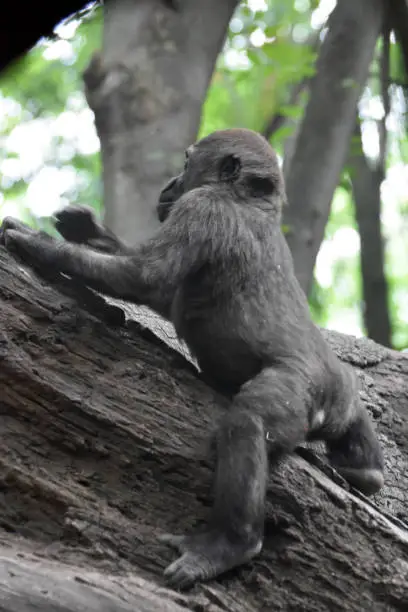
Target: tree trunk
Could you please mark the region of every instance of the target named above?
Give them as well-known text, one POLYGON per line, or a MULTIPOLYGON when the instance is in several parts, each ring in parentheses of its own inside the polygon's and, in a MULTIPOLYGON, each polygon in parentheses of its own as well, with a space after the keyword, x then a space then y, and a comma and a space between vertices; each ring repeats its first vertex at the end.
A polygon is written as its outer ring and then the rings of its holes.
POLYGON ((311 283, 315 260, 323 238, 332 199, 347 152, 354 124, 357 103, 367 77, 376 42, 382 26, 384 14, 384 0, 339 0, 329 20, 329 28, 326 34, 317 63, 317 72, 310 85, 310 97, 296 141, 296 147, 290 162, 286 177, 289 206, 285 210, 284 223, 288 229, 286 237, 294 258, 295 271, 303 289, 308 292, 311 283))
POLYGON ((94 113, 101 144, 103 165, 105 224, 126 242, 136 244, 152 235, 158 225, 156 208, 158 188, 183 168, 184 149, 195 140, 199 126, 202 107, 217 56, 223 44, 229 21, 239 0, 208 0, 202 3, 191 0, 182 2, 158 0, 108 0, 105 6, 103 54, 95 58, 85 75, 88 102, 94 113))
POLYGON ((383 345, 391 347, 391 329, 388 305, 388 289, 384 269, 384 246, 381 231, 381 185, 384 179, 384 169, 380 164, 371 169, 364 154, 362 147, 360 126, 358 124, 355 133, 358 139, 358 150, 351 155, 350 162, 352 167, 351 180, 355 206, 355 211, 361 243, 360 255, 364 302, 364 322, 368 336, 383 345))
POLYGON ((0 249, 0 409, 2 414, 0 472, 0 611, 5 612, 71 612, 173 611, 252 612, 258 610, 291 611, 387 611, 408 609, 408 530, 403 521, 408 522, 408 358, 367 341, 327 332, 327 337, 340 358, 354 365, 362 382, 361 398, 374 415, 387 459, 386 488, 372 503, 340 485, 320 454, 302 448, 271 474, 267 501, 264 549, 258 559, 184 595, 165 589, 161 571, 175 555, 155 538, 164 531, 187 532, 208 517, 213 461, 208 445, 209 434, 227 402, 202 382, 191 364, 133 319, 138 318, 165 337, 170 327, 145 311, 126 304, 126 324, 121 302, 107 302, 87 289, 80 289, 66 279, 42 281, 0 249))

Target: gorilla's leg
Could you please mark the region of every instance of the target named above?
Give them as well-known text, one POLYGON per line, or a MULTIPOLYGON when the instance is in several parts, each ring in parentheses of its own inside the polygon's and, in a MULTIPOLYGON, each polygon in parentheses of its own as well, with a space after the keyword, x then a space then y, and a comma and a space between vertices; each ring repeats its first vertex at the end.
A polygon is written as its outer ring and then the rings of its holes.
POLYGON ((369 415, 364 407, 356 402, 356 407, 353 418, 341 435, 334 438, 326 439, 329 459, 337 471, 352 485, 367 495, 373 494, 380 490, 384 483, 384 462, 382 450, 369 415))
POLYGON ((293 385, 293 374, 281 370, 267 369, 242 387, 220 425, 217 436, 217 465, 215 479, 215 501, 208 529, 205 533, 185 536, 164 535, 160 538, 180 551, 181 556, 165 570, 165 575, 172 586, 182 588, 201 580, 207 580, 247 561, 261 551, 263 538, 265 494, 268 474, 268 454, 274 460, 291 451, 304 440, 307 426, 306 410, 293 385))

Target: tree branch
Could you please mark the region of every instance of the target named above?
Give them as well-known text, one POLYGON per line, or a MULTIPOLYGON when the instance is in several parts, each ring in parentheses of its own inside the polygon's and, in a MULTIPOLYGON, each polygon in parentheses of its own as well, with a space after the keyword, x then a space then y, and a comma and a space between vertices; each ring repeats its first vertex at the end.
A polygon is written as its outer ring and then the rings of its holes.
MULTIPOLYGON (((388 290, 384 270, 384 246, 381 231, 381 185, 384 178, 384 167, 378 162, 375 167, 371 168, 363 152, 360 125, 357 121, 355 129, 356 150, 352 150, 350 161, 352 171, 350 176, 352 185, 356 216, 361 241, 360 254, 364 301, 364 322, 369 337, 386 346, 391 346, 391 328, 388 304, 388 290)), ((385 146, 384 141, 381 146, 385 146)))
POLYGON ((385 176, 386 164, 387 140, 387 132, 386 121, 391 109, 391 105, 389 92, 390 72, 390 31, 391 33, 388 16, 384 23, 383 40, 383 46, 380 61, 380 78, 381 94, 384 112, 383 116, 378 125, 379 135, 379 155, 378 166, 382 168, 383 176, 385 176))
POLYGON ((329 28, 322 45, 317 64, 317 72, 311 83, 309 100, 296 142, 296 148, 291 159, 286 179, 289 205, 285 210, 284 223, 289 229, 287 239, 293 255, 296 273, 304 290, 309 291, 316 256, 323 238, 331 201, 345 160, 354 123, 357 102, 367 77, 376 42, 383 24, 384 0, 362 0, 357 3, 353 0, 344 0, 337 4, 329 19, 329 28))

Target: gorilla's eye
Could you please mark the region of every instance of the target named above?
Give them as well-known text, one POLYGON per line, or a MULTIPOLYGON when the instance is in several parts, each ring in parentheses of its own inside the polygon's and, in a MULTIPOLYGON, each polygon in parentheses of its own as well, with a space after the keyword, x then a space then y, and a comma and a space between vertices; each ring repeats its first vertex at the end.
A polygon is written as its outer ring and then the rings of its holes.
POLYGON ((247 183, 252 196, 257 197, 270 196, 275 190, 275 186, 274 182, 270 177, 251 176, 247 179, 247 183))

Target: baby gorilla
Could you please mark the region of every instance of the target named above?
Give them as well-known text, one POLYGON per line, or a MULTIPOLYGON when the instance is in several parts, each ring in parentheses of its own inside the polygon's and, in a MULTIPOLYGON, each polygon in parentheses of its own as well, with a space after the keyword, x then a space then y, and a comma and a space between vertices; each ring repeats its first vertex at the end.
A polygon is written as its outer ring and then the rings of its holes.
POLYGON ((180 338, 185 340, 206 377, 231 397, 231 406, 217 426, 217 464, 215 478, 215 499, 208 527, 202 534, 161 536, 164 541, 177 548, 182 555, 164 571, 171 585, 181 588, 212 577, 247 561, 260 552, 263 540, 264 508, 269 461, 275 463, 307 439, 325 439, 333 466, 354 486, 369 495, 383 486, 383 456, 370 419, 359 400, 356 380, 351 369, 337 359, 310 318, 307 300, 295 277, 291 256, 280 228, 282 206, 285 201, 284 184, 275 153, 261 136, 248 130, 235 129, 215 132, 187 149, 184 171, 167 185, 160 196, 158 211, 162 224, 156 235, 135 249, 129 249, 97 222, 87 209, 69 208, 57 215, 57 228, 70 242, 54 240, 7 217, 0 232, 1 242, 31 265, 61 271, 106 294, 148 306, 173 322, 180 338))

